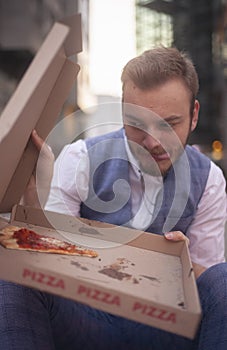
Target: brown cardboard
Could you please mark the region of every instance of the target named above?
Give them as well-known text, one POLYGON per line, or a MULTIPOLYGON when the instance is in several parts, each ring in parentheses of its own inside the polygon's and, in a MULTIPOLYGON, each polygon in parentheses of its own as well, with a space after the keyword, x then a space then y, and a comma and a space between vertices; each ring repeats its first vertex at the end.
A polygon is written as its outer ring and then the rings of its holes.
POLYGON ((69 93, 79 71, 79 66, 68 59, 68 56, 76 53, 82 50, 81 37, 81 20, 80 15, 76 15, 64 20, 68 24, 55 23, 25 74, 12 97, 3 112, 0 118, 0 158, 4 168, 0 175, 0 212, 9 212, 14 204, 18 203, 23 193, 33 171, 38 157, 37 151, 33 144, 29 138, 32 130, 35 128, 41 137, 45 139, 53 126, 69 93))
MULTIPOLYGON (((15 206, 12 213, 11 224, 30 228, 37 232, 65 240, 70 240, 84 246, 94 246, 99 255, 97 258, 77 257, 33 252, 11 251, 0 247, 0 265, 6 267, 0 271, 0 278, 30 286, 75 300, 89 305, 99 309, 191 338, 195 336, 201 315, 200 305, 194 276, 187 246, 185 242, 171 243, 162 236, 93 221, 22 206, 15 206), (55 228, 51 228, 53 223, 55 228)), ((0 228, 8 224, 3 219, 0 223, 0 228)))

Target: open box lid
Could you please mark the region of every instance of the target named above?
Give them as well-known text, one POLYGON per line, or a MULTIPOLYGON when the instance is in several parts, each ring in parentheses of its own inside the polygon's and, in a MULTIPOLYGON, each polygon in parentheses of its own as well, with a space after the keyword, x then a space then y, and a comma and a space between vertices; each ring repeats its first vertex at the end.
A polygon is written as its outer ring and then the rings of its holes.
POLYGON ((10 212, 14 204, 18 203, 22 196, 36 164, 38 157, 38 153, 30 138, 31 132, 35 128, 40 136, 45 140, 54 125, 56 120, 76 78, 80 67, 68 58, 81 51, 82 47, 81 22, 81 16, 78 14, 67 18, 63 21, 55 23, 43 43, 23 77, 0 117, 0 158, 1 162, 0 183, 0 212, 10 212))

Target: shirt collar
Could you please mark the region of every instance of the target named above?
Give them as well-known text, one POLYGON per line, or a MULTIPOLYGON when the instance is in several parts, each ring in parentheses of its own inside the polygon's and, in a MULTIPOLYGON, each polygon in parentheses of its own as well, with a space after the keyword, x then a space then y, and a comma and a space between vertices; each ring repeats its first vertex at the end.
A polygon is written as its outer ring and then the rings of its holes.
POLYGON ((140 170, 138 162, 133 155, 130 149, 127 138, 125 134, 125 130, 123 130, 124 139, 126 151, 129 162, 130 165, 132 169, 138 178, 142 177, 141 176, 141 170, 140 170))
POLYGON ((142 176, 148 180, 150 183, 151 179, 154 183, 160 184, 164 181, 163 180, 162 176, 153 176, 146 173, 142 173, 140 169, 138 161, 136 159, 132 153, 129 146, 127 138, 125 134, 125 130, 123 128, 123 133, 126 151, 129 163, 132 170, 138 179, 142 178, 140 177, 142 176))

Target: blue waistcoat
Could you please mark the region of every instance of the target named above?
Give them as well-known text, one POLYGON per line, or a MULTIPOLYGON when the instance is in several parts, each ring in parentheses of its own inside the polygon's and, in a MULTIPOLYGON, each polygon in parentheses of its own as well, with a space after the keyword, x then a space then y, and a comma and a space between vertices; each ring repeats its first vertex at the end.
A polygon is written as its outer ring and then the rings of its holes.
MULTIPOLYGON (((123 135, 123 129, 104 135, 91 138, 86 140, 90 163, 90 181, 88 197, 86 201, 81 204, 81 216, 90 219, 120 225, 130 226, 130 220, 132 219, 131 204, 131 191, 129 179, 129 166, 123 135)), ((186 234, 188 228, 196 214, 197 207, 205 188, 210 169, 210 160, 205 156, 190 146, 186 146, 185 150, 179 158, 170 169, 163 180, 163 187, 158 196, 156 201, 155 210, 152 216, 152 223, 147 227, 146 231, 160 234, 172 230, 180 230, 186 234)))

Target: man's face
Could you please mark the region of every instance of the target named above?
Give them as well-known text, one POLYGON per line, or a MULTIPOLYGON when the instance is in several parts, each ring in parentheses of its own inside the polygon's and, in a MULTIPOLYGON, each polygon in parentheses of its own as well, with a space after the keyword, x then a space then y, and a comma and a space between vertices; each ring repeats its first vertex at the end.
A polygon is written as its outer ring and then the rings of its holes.
POLYGON ((142 170, 153 175, 164 175, 180 155, 183 151, 190 133, 196 126, 198 118, 199 106, 198 101, 195 101, 193 116, 190 115, 190 111, 191 101, 189 92, 182 81, 178 79, 173 79, 155 88, 146 90, 142 90, 137 87, 131 82, 127 82, 124 88, 123 97, 123 118, 126 135, 132 152, 139 163, 142 170))

